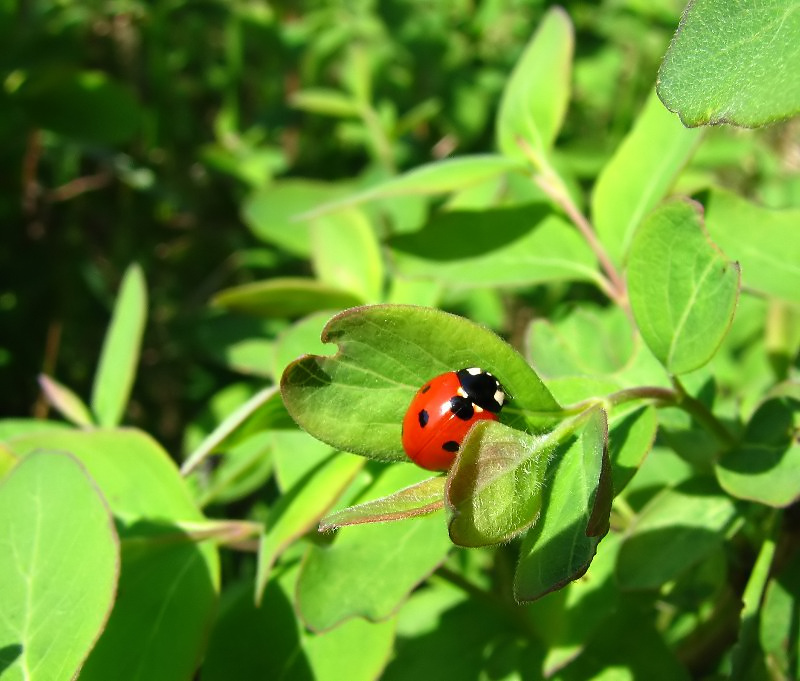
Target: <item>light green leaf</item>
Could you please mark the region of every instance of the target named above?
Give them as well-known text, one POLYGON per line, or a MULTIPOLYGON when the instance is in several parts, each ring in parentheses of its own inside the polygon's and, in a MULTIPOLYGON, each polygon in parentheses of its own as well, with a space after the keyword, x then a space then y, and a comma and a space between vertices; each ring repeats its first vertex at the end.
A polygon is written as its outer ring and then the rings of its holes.
POLYGON ((119 544, 112 517, 104 500, 82 466, 69 454, 42 450, 23 459, 0 485, 0 600, 3 614, 0 618, 0 676, 4 679, 72 679, 103 629, 114 601, 119 571, 119 544))
POLYGON ((282 377, 281 392, 289 413, 304 430, 337 449, 353 452, 379 460, 407 461, 401 442, 401 423, 415 392, 427 381, 438 374, 473 366, 481 367, 497 376, 514 401, 502 411, 501 420, 510 425, 542 425, 542 421, 550 421, 560 408, 539 378, 515 350, 490 331, 465 319, 433 309, 409 306, 378 305, 357 308, 339 314, 330 321, 323 333, 323 341, 337 343, 340 351, 333 357, 312 356, 301 358, 287 368, 282 377))
POLYGON ((211 304, 225 309, 247 314, 270 318, 277 317, 300 317, 322 310, 347 308, 364 302, 360 297, 348 291, 338 289, 313 279, 295 278, 275 278, 225 289, 214 296, 211 304))
POLYGON ((38 449, 55 449, 69 451, 83 464, 106 498, 120 529, 144 520, 156 522, 187 521, 202 521, 203 517, 195 505, 189 491, 168 454, 150 437, 138 430, 55 431, 35 433, 14 439, 9 445, 16 456, 24 457, 38 449))
POLYGON ((90 411, 81 398, 65 385, 44 374, 39 375, 39 384, 49 403, 65 417, 74 424, 80 426, 89 426, 93 424, 93 418, 90 411))
POLYGON ((384 281, 384 266, 380 244, 366 215, 354 206, 317 218, 311 224, 312 265, 317 276, 321 281, 339 290, 350 292, 365 302, 378 302, 382 296, 384 281))
POLYGON ((276 376, 280 376, 286 367, 293 361, 305 354, 326 354, 329 350, 332 355, 333 349, 328 345, 323 344, 320 339, 323 328, 336 311, 321 311, 298 320, 279 334, 275 341, 273 354, 272 373, 276 376))
POLYGON ((314 527, 322 516, 336 501, 343 491, 364 465, 365 460, 345 453, 338 453, 332 455, 303 477, 290 489, 284 493, 270 510, 265 533, 259 544, 255 599, 256 603, 260 604, 263 592, 275 561, 283 550, 294 540, 314 527))
POLYGON ((111 321, 104 342, 98 367, 96 372, 91 399, 91 405, 99 426, 108 427, 119 425, 130 395, 139 360, 140 347, 146 321, 147 307, 147 296, 145 280, 141 268, 137 265, 131 265, 123 277, 111 321))
POLYGON ((542 497, 548 460, 553 456, 561 443, 557 435, 549 434, 535 437, 492 421, 481 421, 471 428, 447 477, 446 498, 450 535, 453 542, 459 546, 474 547, 506 542, 527 529, 538 519, 542 506, 542 497))
POLYGON ((735 517, 736 511, 732 500, 718 490, 712 479, 694 478, 674 488, 665 489, 650 501, 631 526, 623 541, 617 564, 617 578, 622 589, 654 589, 676 578, 723 545, 726 530, 735 517))
POLYGON ((445 477, 437 476, 415 484, 383 497, 337 511, 326 516, 320 523, 319 529, 323 532, 349 525, 399 520, 429 514, 444 508, 444 499, 445 477))
POLYGON ((565 220, 541 203, 509 208, 501 208, 478 211, 441 212, 421 231, 393 239, 391 243, 400 273, 410 277, 422 277, 461 287, 527 286, 550 281, 584 281, 597 282, 601 279, 594 254, 575 229, 565 220))
POLYGON ((727 191, 713 190, 710 194, 706 209, 706 225, 711 237, 726 254, 741 264, 743 286, 800 305, 800 209, 775 210, 761 207, 727 191))
POLYGON ((311 252, 311 243, 309 233, 309 223, 295 220, 295 216, 323 203, 330 201, 342 193, 342 188, 316 181, 300 179, 291 179, 276 182, 249 196, 242 205, 242 217, 245 223, 257 237, 269 243, 274 244, 299 257, 308 257, 311 252))
POLYGON ((546 462, 547 469, 543 480, 541 517, 524 537, 520 551, 520 557, 514 579, 514 596, 520 602, 535 600, 577 578, 586 572, 594 556, 600 541, 608 530, 612 492, 607 450, 607 419, 604 410, 594 408, 582 414, 580 419, 584 425, 577 438, 567 442, 557 451, 551 453, 546 462))
POLYGON ((749 127, 761 126, 800 112, 800 80, 797 69, 800 58, 800 9, 795 0, 766 0, 756 3, 739 0, 696 0, 688 5, 658 73, 658 91, 667 108, 678 113, 686 126, 709 125, 727 123, 749 127))
POLYGON ((566 12, 561 7, 554 7, 545 15, 514 69, 507 83, 501 99, 497 120, 497 145, 506 157, 529 163, 529 157, 519 143, 524 143, 540 154, 548 152, 560 129, 569 101, 574 38, 572 24, 566 12))
POLYGON ((196 544, 174 527, 163 524, 142 528, 142 536, 123 540, 122 563, 117 599, 106 628, 81 671, 81 681, 171 681, 191 678, 203 653, 205 641, 215 613, 219 578, 219 562, 216 549, 210 542, 196 544))
POLYGON ((600 174, 592 194, 591 211, 594 226, 602 243, 614 262, 621 264, 625 261, 634 233, 645 217, 668 193, 682 167, 686 164, 702 138, 701 131, 687 130, 675 116, 666 111, 653 92, 631 131, 600 174))
POLYGON ((685 201, 671 201, 659 207, 638 230, 632 246, 627 274, 631 305, 636 322, 646 343, 670 373, 679 374, 699 368, 713 356, 731 324, 739 292, 739 268, 737 263, 732 263, 709 239, 704 229, 698 205, 685 201))
POLYGON ((5 441, 18 436, 31 434, 41 432, 62 432, 71 431, 72 427, 65 423, 61 422, 38 419, 33 419, 19 418, 17 419, 4 419, 0 420, 0 441, 5 441))
POLYGON ((759 407, 748 423, 741 444, 724 453, 715 469, 720 484, 727 492, 735 497, 758 502, 776 507, 786 507, 800 499, 800 443, 797 438, 800 427, 800 400, 788 396, 769 399, 759 407))
POLYGON ((422 196, 442 194, 462 189, 510 172, 523 172, 524 166, 517 161, 497 155, 474 155, 441 160, 420 166, 400 176, 388 180, 364 191, 340 200, 324 204, 298 217, 310 218, 346 207, 377 199, 413 195, 422 196))
MULTIPOLYGON (((442 514, 434 514, 386 524, 372 524, 341 528, 331 546, 312 546, 303 563, 297 589, 297 600, 301 615, 308 626, 315 631, 326 630, 351 617, 358 616, 374 621, 384 619, 393 613, 417 584, 427 577, 444 559, 450 546, 442 514)), ((430 473, 410 465, 388 467, 376 483, 360 501, 376 498, 424 479, 430 473)))
POLYGON ((356 100, 347 95, 335 90, 324 88, 309 88, 292 93, 290 102, 292 107, 313 113, 337 117, 358 117, 361 108, 356 100))

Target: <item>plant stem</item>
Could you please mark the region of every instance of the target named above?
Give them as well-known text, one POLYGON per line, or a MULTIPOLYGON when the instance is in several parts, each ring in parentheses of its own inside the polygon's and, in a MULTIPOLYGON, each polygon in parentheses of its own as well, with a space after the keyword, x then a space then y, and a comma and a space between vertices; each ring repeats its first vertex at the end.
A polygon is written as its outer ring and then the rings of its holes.
POLYGON ((696 421, 702 425, 717 438, 720 443, 727 447, 733 447, 737 442, 736 438, 731 434, 708 408, 705 404, 688 394, 684 387, 677 376, 671 376, 671 381, 673 384, 677 398, 676 405, 688 412, 696 421))
POLYGON ((539 173, 534 179, 537 185, 562 209, 584 238, 596 257, 607 278, 608 287, 601 285, 607 295, 624 309, 629 312, 629 305, 625 282, 597 237, 594 228, 572 200, 561 177, 542 155, 535 150, 524 140, 520 139, 518 142, 539 173))

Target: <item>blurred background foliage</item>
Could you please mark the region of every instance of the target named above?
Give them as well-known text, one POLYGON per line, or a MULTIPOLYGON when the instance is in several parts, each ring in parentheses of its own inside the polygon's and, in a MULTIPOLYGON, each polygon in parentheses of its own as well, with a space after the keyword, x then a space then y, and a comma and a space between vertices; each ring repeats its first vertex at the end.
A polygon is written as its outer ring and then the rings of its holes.
MULTIPOLYGON (((6 236, 0 246, 0 368, 4 415, 47 414, 34 377, 43 371, 86 395, 119 280, 129 262, 141 262, 150 288, 150 314, 139 373, 127 419, 177 451, 187 424, 221 388, 240 377, 222 350, 239 344, 241 352, 264 353, 288 321, 239 317, 208 308, 209 297, 223 287, 269 278, 312 274, 302 245, 294 244, 288 200, 266 204, 274 213, 263 218, 263 196, 299 177, 316 181, 316 197, 335 196, 437 158, 493 149, 493 120, 507 75, 550 2, 527 0, 424 2, 420 0, 314 0, 301 3, 257 0, 151 1, 1 0, 0 13, 0 215, 6 236), (282 239, 264 238, 263 221, 285 220, 282 239)), ((558 159, 578 186, 589 184, 632 124, 650 90, 683 6, 679 0, 562 2, 575 24, 577 50, 570 112, 558 143, 558 159)), ((772 207, 800 205, 797 121, 756 132, 712 131, 693 163, 694 178, 713 172, 715 180, 772 207)), ((384 235, 418 228, 422 220, 406 213, 373 225, 384 235)), ((478 304, 478 319, 497 327, 496 306, 478 304)), ((263 362, 262 378, 276 378, 282 367, 263 362)), ((303 191, 297 191, 293 212, 309 209, 303 191)), ((545 312, 549 299, 546 290, 535 301, 545 312)))

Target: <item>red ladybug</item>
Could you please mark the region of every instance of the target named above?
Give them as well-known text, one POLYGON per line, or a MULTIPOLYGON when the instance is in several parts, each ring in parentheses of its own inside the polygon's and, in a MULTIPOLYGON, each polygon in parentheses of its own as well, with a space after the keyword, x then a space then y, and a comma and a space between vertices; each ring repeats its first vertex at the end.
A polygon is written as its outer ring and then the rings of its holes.
POLYGON ((429 381, 416 393, 403 420, 402 441, 404 449, 411 460, 421 467, 431 470, 447 470, 452 464, 464 438, 474 423, 480 420, 497 420, 505 399, 503 388, 492 374, 479 368, 467 368, 442 374, 429 381))

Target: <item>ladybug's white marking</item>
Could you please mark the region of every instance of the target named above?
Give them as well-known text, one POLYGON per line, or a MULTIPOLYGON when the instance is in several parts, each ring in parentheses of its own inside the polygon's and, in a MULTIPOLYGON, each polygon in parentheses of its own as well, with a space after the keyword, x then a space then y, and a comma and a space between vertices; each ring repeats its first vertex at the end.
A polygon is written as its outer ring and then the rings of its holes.
POLYGON ((494 396, 494 400, 501 406, 501 408, 504 403, 505 395, 503 391, 498 389, 495 393, 494 396))
POLYGON ((482 369, 476 367, 466 368, 467 373, 468 373, 473 376, 483 373, 482 369))
POLYGON ((475 412, 477 413, 481 413, 485 410, 483 408, 478 405, 473 403, 473 407, 475 412))
POLYGON ((459 387, 457 390, 457 395, 463 398, 467 398, 467 394, 462 387, 459 387))

